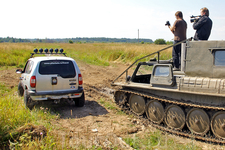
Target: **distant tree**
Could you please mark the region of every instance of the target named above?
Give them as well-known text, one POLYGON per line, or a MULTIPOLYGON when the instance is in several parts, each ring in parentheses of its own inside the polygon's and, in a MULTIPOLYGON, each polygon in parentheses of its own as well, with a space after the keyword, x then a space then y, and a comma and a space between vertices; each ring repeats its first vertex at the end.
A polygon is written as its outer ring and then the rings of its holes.
POLYGON ((166 44, 168 45, 172 45, 173 43, 173 41, 167 41, 166 44))
POLYGON ((144 41, 142 41, 141 44, 144 44, 144 41))
POLYGON ((166 44, 166 41, 163 39, 157 39, 153 42, 158 45, 166 44))
POLYGON ((15 43, 15 39, 12 38, 8 41, 11 43, 15 43))
POLYGON ((68 41, 70 42, 68 43, 73 44, 73 41, 71 40, 68 41))

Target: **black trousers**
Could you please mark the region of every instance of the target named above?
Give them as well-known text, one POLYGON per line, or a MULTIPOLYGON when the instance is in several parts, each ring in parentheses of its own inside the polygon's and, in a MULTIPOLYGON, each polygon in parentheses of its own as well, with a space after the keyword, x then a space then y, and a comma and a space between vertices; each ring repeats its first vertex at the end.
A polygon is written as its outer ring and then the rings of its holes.
MULTIPOLYGON (((177 68, 180 68, 181 60, 181 44, 174 46, 173 49, 172 53, 173 61, 173 66, 177 68)), ((181 42, 179 41, 174 41, 174 44, 181 42)))

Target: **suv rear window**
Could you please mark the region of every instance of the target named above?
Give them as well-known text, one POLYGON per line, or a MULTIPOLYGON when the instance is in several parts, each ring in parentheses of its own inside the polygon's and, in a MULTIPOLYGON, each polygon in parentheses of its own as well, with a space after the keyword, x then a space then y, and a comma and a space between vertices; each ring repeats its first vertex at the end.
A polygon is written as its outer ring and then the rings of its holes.
POLYGON ((72 61, 66 60, 46 60, 48 61, 44 61, 40 62, 39 73, 42 75, 47 75, 56 74, 62 77, 63 78, 72 78, 76 76, 76 74, 74 66, 72 61))

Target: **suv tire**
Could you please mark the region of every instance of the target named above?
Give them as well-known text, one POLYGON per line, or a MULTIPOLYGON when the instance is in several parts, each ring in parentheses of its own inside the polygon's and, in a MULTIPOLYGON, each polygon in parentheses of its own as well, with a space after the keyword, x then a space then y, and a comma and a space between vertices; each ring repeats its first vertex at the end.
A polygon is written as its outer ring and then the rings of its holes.
POLYGON ((31 110, 32 110, 32 109, 34 105, 32 102, 32 99, 30 97, 30 95, 29 95, 27 90, 25 90, 24 93, 24 102, 25 106, 31 110))
POLYGON ((19 82, 18 87, 18 95, 22 97, 24 94, 24 90, 22 85, 21 82, 19 82))
POLYGON ((83 107, 85 103, 85 99, 84 92, 83 92, 81 97, 76 99, 74 99, 75 105, 75 106, 79 107, 83 107))

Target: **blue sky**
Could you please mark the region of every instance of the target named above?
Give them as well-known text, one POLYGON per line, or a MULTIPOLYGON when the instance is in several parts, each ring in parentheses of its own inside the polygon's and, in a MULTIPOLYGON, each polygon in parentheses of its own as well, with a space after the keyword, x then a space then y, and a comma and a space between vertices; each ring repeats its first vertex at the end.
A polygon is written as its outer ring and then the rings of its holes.
POLYGON ((173 40, 173 35, 165 24, 168 19, 172 25, 175 20, 175 12, 179 10, 183 12, 184 18, 188 25, 187 34, 187 38, 193 37, 195 32, 192 27, 192 23, 190 23, 190 15, 199 15, 201 7, 207 7, 210 13, 210 17, 213 22, 213 26, 209 40, 225 40, 225 1, 219 0, 190 0, 186 1, 174 0, 112 0, 40 0, 36 1, 30 0, 5 0, 0 2, 0 12, 1 16, 0 31, 0 37, 33 38, 64 38, 87 37, 98 37, 121 38, 138 38, 138 28, 139 30, 139 38, 149 38, 153 40, 160 38, 162 38, 168 41, 173 40))

